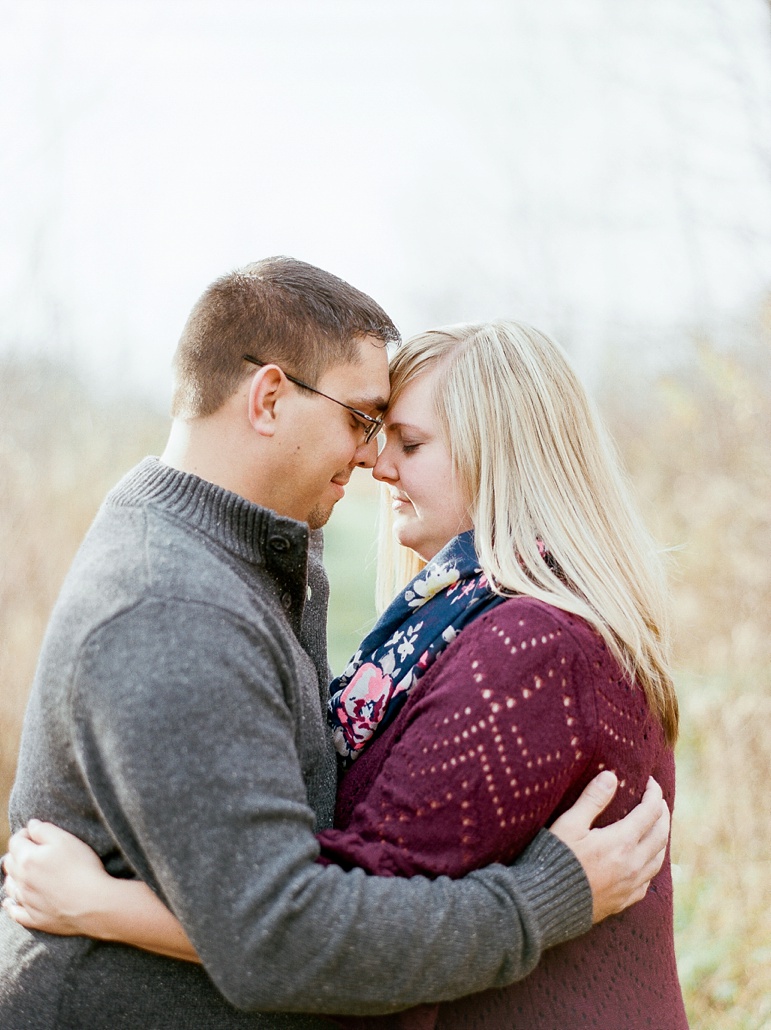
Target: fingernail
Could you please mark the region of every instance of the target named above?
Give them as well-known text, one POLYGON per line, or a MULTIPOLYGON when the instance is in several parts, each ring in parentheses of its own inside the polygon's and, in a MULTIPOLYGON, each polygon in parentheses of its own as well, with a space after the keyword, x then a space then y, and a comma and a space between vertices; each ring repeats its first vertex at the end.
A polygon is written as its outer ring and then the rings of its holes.
POLYGON ((615 774, 609 770, 604 770, 598 775, 597 783, 600 788, 608 793, 612 791, 615 783, 615 774))

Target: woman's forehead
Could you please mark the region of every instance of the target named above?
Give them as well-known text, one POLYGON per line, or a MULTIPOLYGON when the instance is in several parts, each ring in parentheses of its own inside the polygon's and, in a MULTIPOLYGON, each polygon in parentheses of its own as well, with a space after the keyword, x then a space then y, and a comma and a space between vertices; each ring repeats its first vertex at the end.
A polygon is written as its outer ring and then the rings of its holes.
POLYGON ((385 421, 390 424, 422 420, 433 415, 434 407, 434 392, 435 370, 431 369, 414 376, 408 380, 404 384, 400 384, 392 395, 385 421))

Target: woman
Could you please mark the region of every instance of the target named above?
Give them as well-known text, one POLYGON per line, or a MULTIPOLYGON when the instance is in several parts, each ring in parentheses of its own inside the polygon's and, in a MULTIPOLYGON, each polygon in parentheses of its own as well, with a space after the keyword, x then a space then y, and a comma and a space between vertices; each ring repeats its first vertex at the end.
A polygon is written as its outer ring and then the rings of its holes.
MULTIPOLYGON (((605 818, 609 822, 631 809, 653 774, 673 806, 677 705, 668 668, 664 585, 656 550, 634 513, 612 451, 580 385, 558 346, 538 331, 511 321, 433 330, 409 341, 393 358, 391 400, 375 476, 389 487, 393 536, 402 548, 381 564, 384 584, 403 588, 331 690, 330 717, 347 770, 340 787, 335 829, 320 834, 321 861, 361 866, 378 875, 460 875, 493 861, 510 862, 536 834, 574 801, 587 782, 603 767, 617 771, 621 787, 605 818)), ((667 861, 642 902, 546 954, 534 974, 507 989, 405 1013, 394 1019, 401 1027, 483 1027, 687 1027, 674 961, 670 867, 667 861)), ((137 910, 135 893, 125 896, 95 858, 84 866, 84 908, 109 885, 112 910, 96 922, 72 912, 64 930, 143 944, 142 919, 169 928, 169 947, 190 958, 181 929, 152 896, 137 910)))

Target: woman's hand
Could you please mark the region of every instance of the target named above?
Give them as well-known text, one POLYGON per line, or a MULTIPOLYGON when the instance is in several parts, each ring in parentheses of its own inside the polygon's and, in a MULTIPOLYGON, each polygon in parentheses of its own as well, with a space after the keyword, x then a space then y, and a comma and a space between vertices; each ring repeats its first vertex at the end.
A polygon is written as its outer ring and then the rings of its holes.
POLYGON ((51 823, 31 819, 27 827, 14 834, 9 843, 9 852, 1 861, 6 874, 3 907, 9 916, 25 928, 66 936, 78 935, 127 944, 173 958, 197 962, 199 958, 180 923, 142 881, 113 878, 107 873, 95 852, 78 838, 51 823))
POLYGON ((14 834, 9 843, 9 852, 2 861, 6 875, 4 909, 15 921, 28 928, 61 935, 78 935, 93 936, 94 917, 112 880, 94 851, 76 837, 52 824, 32 819, 28 826, 14 834))

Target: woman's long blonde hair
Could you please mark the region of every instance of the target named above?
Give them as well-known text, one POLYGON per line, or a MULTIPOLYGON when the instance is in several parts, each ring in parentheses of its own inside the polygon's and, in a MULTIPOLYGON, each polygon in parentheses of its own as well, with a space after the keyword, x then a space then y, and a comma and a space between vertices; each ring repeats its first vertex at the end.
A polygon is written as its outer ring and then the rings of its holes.
MULTIPOLYGON (((391 404, 414 378, 437 369, 434 398, 437 420, 451 452, 455 476, 468 501, 480 565, 498 593, 531 596, 582 617, 596 628, 629 676, 639 682, 671 745, 677 738, 678 707, 671 677, 667 621, 668 598, 661 554, 639 518, 613 446, 591 402, 561 348, 544 333, 515 321, 502 320, 488 323, 455 325, 425 332, 409 340, 397 352, 391 363, 391 404), (540 557, 539 540, 545 545, 554 565, 540 557)), ((418 556, 394 543, 389 509, 384 504, 377 592, 382 606, 423 567, 418 556)))

